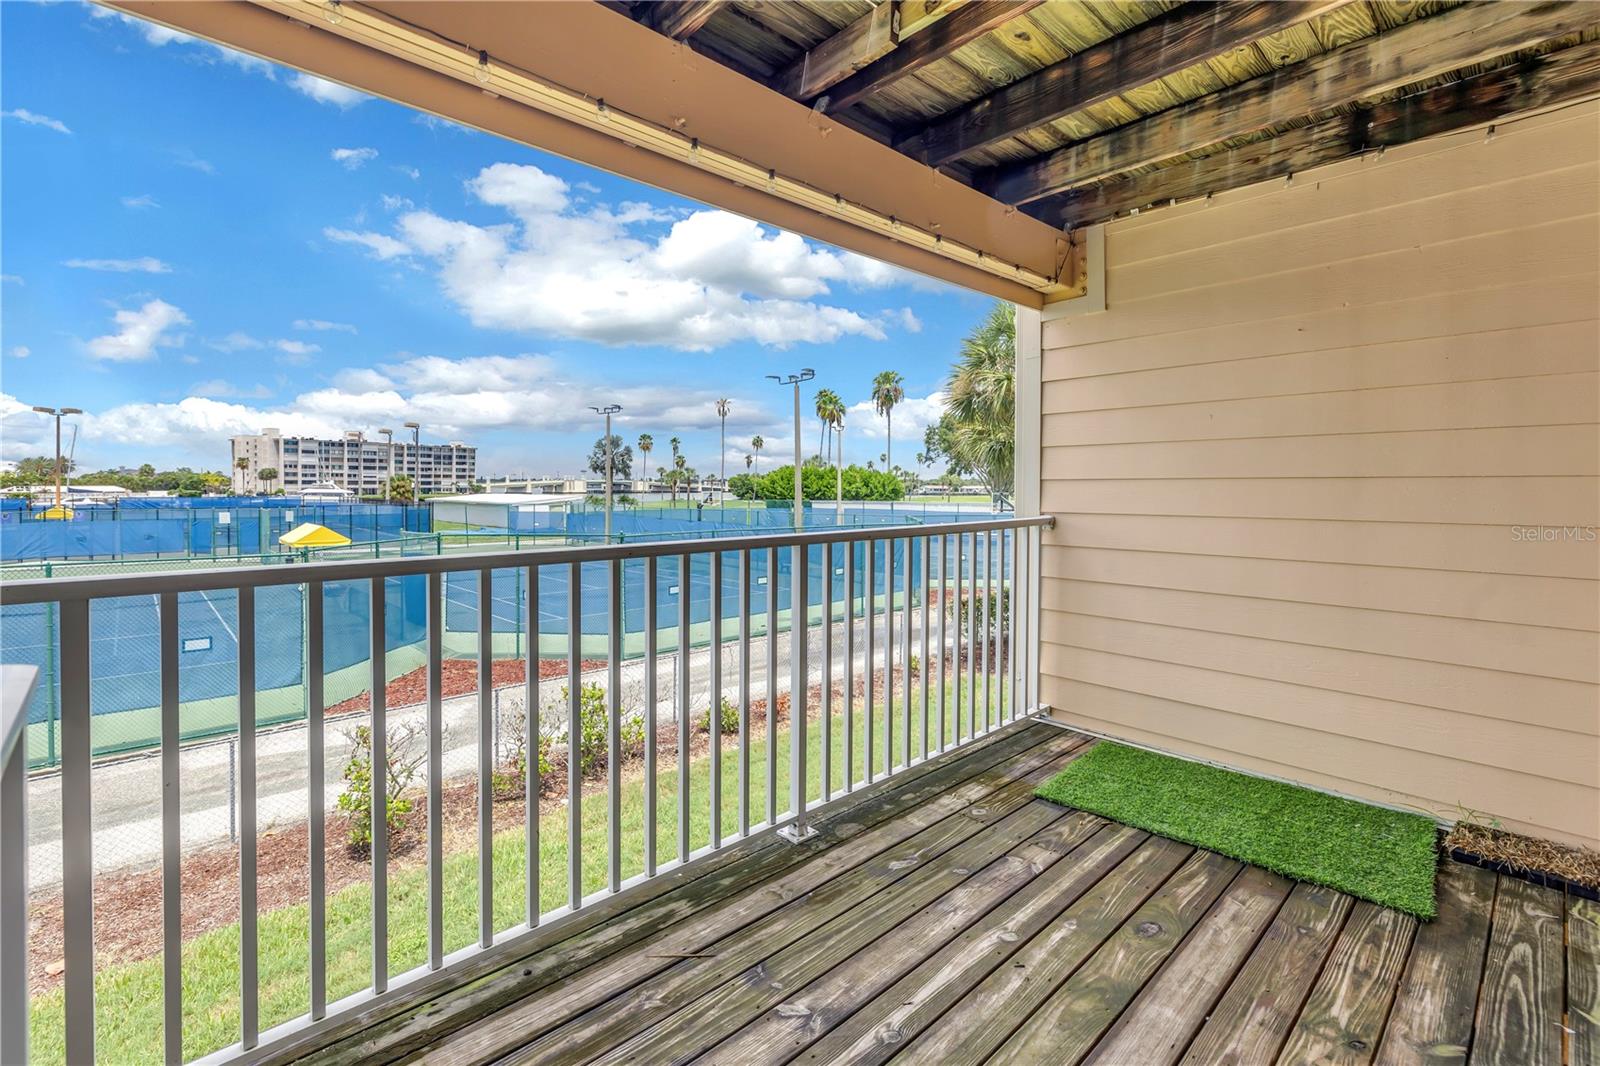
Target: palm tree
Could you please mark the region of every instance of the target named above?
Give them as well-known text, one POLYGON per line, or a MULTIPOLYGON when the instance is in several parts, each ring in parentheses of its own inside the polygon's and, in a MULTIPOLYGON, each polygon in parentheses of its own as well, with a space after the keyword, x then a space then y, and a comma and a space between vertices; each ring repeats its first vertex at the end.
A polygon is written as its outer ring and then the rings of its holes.
POLYGON ((726 420, 731 407, 731 401, 727 398, 720 398, 714 403, 721 422, 719 445, 720 465, 720 477, 724 486, 726 485, 725 442, 726 420))
POLYGON ((238 475, 240 484, 239 490, 242 495, 244 489, 245 473, 250 465, 248 458, 241 457, 236 460, 234 465, 241 473, 238 475))
POLYGON ((754 454, 746 453, 745 460, 747 471, 750 470, 754 462, 754 454))
POLYGON ((877 412, 886 418, 886 452, 884 456, 885 469, 891 468, 890 457, 892 457, 892 409, 904 399, 903 377, 898 373, 893 371, 883 371, 874 378, 872 390, 872 398, 877 412))
POLYGON ((827 432, 833 427, 835 420, 835 412, 842 412, 843 408, 842 400, 832 389, 818 389, 815 400, 815 410, 822 427, 819 437, 819 455, 826 455, 825 440, 827 432))
POLYGON ((653 438, 649 433, 639 435, 637 446, 641 454, 641 468, 644 472, 644 478, 648 482, 648 469, 649 455, 654 446, 653 438))
POLYGON ((842 472, 843 468, 842 455, 843 428, 846 411, 842 401, 836 405, 829 422, 834 430, 834 439, 836 455, 836 521, 842 521, 842 472))
POLYGON ((984 322, 963 340, 959 358, 953 367, 946 388, 946 417, 952 421, 952 441, 957 459, 983 476, 993 492, 1010 492, 1014 478, 1015 440, 1015 316, 1011 305, 997 304, 984 322))
POLYGON ((763 436, 757 435, 752 440, 751 445, 757 458, 765 444, 763 436))

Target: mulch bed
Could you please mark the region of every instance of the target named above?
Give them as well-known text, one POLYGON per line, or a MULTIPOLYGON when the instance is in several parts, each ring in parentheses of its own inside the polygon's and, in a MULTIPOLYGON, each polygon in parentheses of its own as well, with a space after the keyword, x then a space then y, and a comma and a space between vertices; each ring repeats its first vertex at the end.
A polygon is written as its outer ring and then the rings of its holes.
MULTIPOLYGON (((97 969, 159 956, 162 950, 162 872, 157 867, 97 874, 94 881, 95 949, 97 969)), ((185 941, 239 920, 239 847, 222 843, 185 853, 181 865, 182 930, 185 941)), ((264 829, 257 837, 257 909, 260 913, 308 901, 309 826, 301 822, 264 829)), ((63 972, 63 903, 60 888, 32 893, 30 904, 29 951, 30 986, 35 995, 60 986, 63 972)), ((445 784, 441 797, 446 853, 474 850, 477 842, 477 786, 475 778, 445 784)), ((346 846, 347 818, 331 811, 326 818, 324 864, 327 895, 371 877, 371 863, 346 846)), ((425 865, 426 811, 419 792, 402 831, 393 839, 388 868, 393 872, 425 865)), ((555 752, 553 772, 541 779, 540 813, 548 814, 563 806, 568 792, 564 752, 555 752)), ((471 660, 448 660, 445 675, 445 696, 476 691, 476 663, 471 660)), ((497 794, 492 810, 496 832, 524 825, 524 796, 497 794)), ((426 683, 421 669, 389 683, 390 705, 417 702, 426 690, 407 687, 426 683)), ((677 753, 675 724, 657 729, 657 764, 670 765, 677 753)), ((513 684, 524 678, 524 661, 504 660, 495 662, 495 684, 513 684)), ((702 712, 689 739, 690 756, 704 755, 712 745, 702 712)), ((584 795, 603 794, 606 787, 604 757, 585 780, 584 795)), ((750 733, 764 737, 767 701, 751 699, 750 733)), ((565 675, 566 660, 540 660, 540 678, 565 675)), ((778 723, 789 717, 789 694, 781 692, 776 699, 778 723)), ((738 750, 735 735, 723 737, 724 750, 738 750)), ((820 704, 820 685, 810 686, 811 705, 820 704)), ((355 706, 340 705, 344 711, 366 708, 366 693, 355 706)), ((864 697, 864 682, 856 680, 855 696, 864 697)), ((629 766, 642 765, 641 755, 627 760, 629 766)), ((884 691, 880 676, 874 694, 884 691)))
MULTIPOLYGON (((387 682, 386 691, 386 707, 397 708, 426 702, 426 667, 420 667, 387 682)), ((477 692, 477 659, 447 659, 442 661, 442 694, 445 699, 477 692)), ((526 659, 498 659, 492 661, 492 685, 498 687, 520 684, 526 680, 526 659)), ((327 708, 326 714, 332 716, 370 709, 369 693, 362 692, 327 708)), ((539 660, 539 679, 546 680, 566 677, 569 662, 564 658, 539 660)), ((584 672, 603 668, 608 664, 602 659, 585 659, 580 662, 580 670, 584 672)))
POLYGON ((1567 883, 1593 890, 1600 890, 1600 851, 1561 844, 1472 823, 1458 822, 1445 836, 1444 845, 1447 850, 1466 853, 1519 874, 1550 875, 1567 883))

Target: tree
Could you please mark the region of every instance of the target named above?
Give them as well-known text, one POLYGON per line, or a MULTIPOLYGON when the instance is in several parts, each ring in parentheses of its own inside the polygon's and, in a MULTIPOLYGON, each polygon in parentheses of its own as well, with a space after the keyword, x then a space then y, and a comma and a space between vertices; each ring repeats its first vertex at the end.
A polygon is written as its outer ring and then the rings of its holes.
MULTIPOLYGON (((628 478, 631 474, 632 448, 624 445, 620 435, 612 434, 609 439, 612 452, 612 467, 614 475, 628 478)), ((603 434, 593 445, 588 461, 589 472, 601 477, 605 477, 607 466, 606 457, 607 439, 603 434)))
POLYGON ((649 456, 654 446, 653 437, 646 432, 638 438, 637 444, 641 457, 641 465, 645 478, 648 479, 649 461, 649 456))
POLYGON ((954 363, 946 388, 946 416, 950 425, 941 431, 940 447, 955 463, 980 477, 992 492, 1010 493, 1014 479, 1015 447, 1015 313, 1009 304, 997 303, 986 319, 963 340, 958 360, 954 363))
POLYGON ((765 444, 764 438, 757 434, 752 440, 751 445, 757 460, 759 455, 765 444))
POLYGON ((884 455, 885 468, 890 468, 892 455, 892 409, 904 399, 903 377, 895 371, 883 371, 874 378, 872 390, 872 398, 877 412, 886 418, 886 451, 884 455))
POLYGON ((815 412, 822 426, 819 436, 819 453, 827 455, 826 435, 843 416, 844 406, 840 397, 832 389, 818 389, 815 399, 815 412))
POLYGON ((270 493, 270 483, 278 478, 279 472, 276 468, 269 468, 258 469, 256 477, 265 485, 270 493))
POLYGON ((727 398, 720 398, 716 400, 715 406, 720 419, 720 427, 719 448, 720 476, 725 486, 726 483, 726 466, 725 459, 726 449, 725 438, 727 417, 731 408, 731 401, 727 398))
MULTIPOLYGON (((239 457, 235 462, 235 466, 240 472, 238 476, 240 481, 239 490, 242 494, 244 491, 244 485, 245 473, 250 465, 247 457, 239 457)), ((141 467, 141 474, 143 473, 144 467, 141 467)))
POLYGON ((754 455, 748 452, 745 456, 745 464, 748 472, 753 465, 754 461, 754 455))
POLYGON ((389 480, 387 500, 392 503, 410 503, 413 495, 413 484, 411 476, 406 474, 397 474, 389 480))
MULTIPOLYGON (((904 485, 891 474, 850 466, 842 472, 842 494, 844 499, 890 501, 903 499, 904 485)), ((793 466, 786 465, 763 475, 739 475, 729 487, 742 499, 793 500, 793 466)), ((835 472, 824 467, 807 467, 802 469, 802 494, 804 499, 816 501, 832 499, 837 491, 835 472)))

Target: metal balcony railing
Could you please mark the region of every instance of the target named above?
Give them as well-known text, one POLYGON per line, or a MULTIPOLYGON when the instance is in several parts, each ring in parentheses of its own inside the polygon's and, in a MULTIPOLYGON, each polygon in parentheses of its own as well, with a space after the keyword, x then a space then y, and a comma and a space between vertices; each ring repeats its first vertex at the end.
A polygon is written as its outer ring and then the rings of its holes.
MULTIPOLYGON (((518 940, 629 886, 769 829, 795 842, 814 833, 807 820, 817 806, 984 735, 1038 705, 1039 534, 1049 518, 1008 517, 943 524, 836 529, 689 542, 658 542, 20 581, 0 585, 3 605, 53 604, 58 611, 65 1054, 67 1062, 93 1062, 96 1037, 92 756, 91 606, 111 598, 153 597, 159 612, 163 1047, 166 1062, 183 1060, 180 630, 179 596, 224 593, 236 598, 240 1000, 238 1041, 211 1058, 258 1054, 336 1023, 342 1013, 404 991, 481 953, 514 950, 518 940), (371 968, 368 989, 332 1003, 328 999, 324 676, 319 668, 304 672, 306 811, 309 845, 309 996, 303 1016, 261 1028, 257 949, 257 641, 278 617, 256 609, 256 591, 295 585, 304 590, 304 662, 321 665, 332 619, 322 592, 335 583, 364 583, 369 589, 371 772, 371 968), (426 584, 426 779, 427 959, 422 967, 395 976, 389 962, 386 597, 397 577, 426 584), (477 586, 477 943, 447 954, 444 933, 442 670, 446 581, 464 575, 477 586), (519 924, 499 929, 494 918, 494 725, 494 574, 517 570, 530 652, 521 712, 526 716, 526 911, 519 924), (551 684, 534 665, 542 645, 565 636, 567 779, 565 903, 549 910, 541 907, 537 743, 551 684), (626 877, 622 857, 622 684, 625 642, 643 659, 643 857, 640 871, 626 877), (602 652, 606 672, 607 748, 605 793, 586 796, 575 746, 583 731, 580 678, 586 651, 602 652), (698 642, 705 650, 703 702, 709 713, 709 796, 691 794, 690 735, 696 720, 687 652, 698 642), (658 842, 657 741, 663 724, 676 741, 675 833, 658 842), (781 659, 788 658, 788 808, 779 811, 778 718, 781 659), (751 708, 765 686, 765 765, 752 766, 751 708), (598 893, 584 894, 583 856, 604 848, 606 883, 598 893), (599 801, 607 807, 605 839, 584 839, 584 804, 599 801), (737 747, 724 752, 720 709, 727 694, 740 714, 737 747), (663 644, 678 651, 671 692, 656 691, 663 644), (737 758, 737 805, 723 803, 723 758, 737 758), (705 844, 695 848, 689 827, 698 804, 710 814, 705 844), (820 783, 812 784, 807 730, 820 728, 820 783), (564 610, 552 611, 540 584, 564 584, 564 610), (752 809, 752 774, 764 775, 764 809, 752 809), (624 616, 624 587, 642 614, 624 616), (788 576, 786 620, 779 585, 788 576), (658 723, 658 701, 672 717, 658 723)), ((5 757, 0 878, 0 1061, 23 1061, 27 1054, 27 947, 26 746, 10 730, 5 757)))

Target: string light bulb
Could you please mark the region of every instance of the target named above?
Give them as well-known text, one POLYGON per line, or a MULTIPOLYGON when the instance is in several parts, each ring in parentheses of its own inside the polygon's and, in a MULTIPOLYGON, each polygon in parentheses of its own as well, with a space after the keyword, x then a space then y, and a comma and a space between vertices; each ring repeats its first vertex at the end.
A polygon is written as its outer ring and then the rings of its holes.
POLYGON ((490 83, 491 77, 491 73, 488 60, 488 54, 486 50, 479 50, 478 55, 478 64, 475 73, 476 79, 481 83, 486 85, 490 83))
POLYGON ((323 15, 328 22, 333 25, 338 25, 343 22, 343 14, 341 0, 325 0, 323 7, 323 15))

